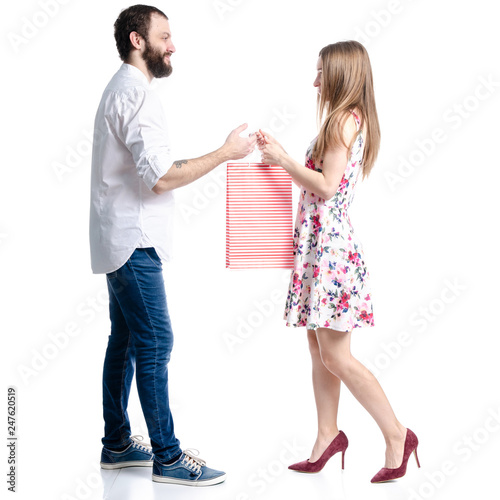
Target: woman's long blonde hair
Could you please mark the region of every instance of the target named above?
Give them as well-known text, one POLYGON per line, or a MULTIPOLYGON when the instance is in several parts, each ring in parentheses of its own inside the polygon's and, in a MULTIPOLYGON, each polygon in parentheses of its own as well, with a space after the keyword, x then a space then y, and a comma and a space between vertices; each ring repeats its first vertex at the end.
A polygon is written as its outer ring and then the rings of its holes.
POLYGON ((365 142, 362 166, 364 179, 369 174, 375 162, 380 146, 380 131, 374 95, 372 71, 368 54, 363 45, 356 41, 341 41, 324 47, 319 54, 322 63, 321 92, 318 96, 317 107, 318 124, 322 125, 312 154, 315 161, 320 160, 328 148, 342 145, 348 148, 348 155, 357 137, 353 137, 350 144, 345 144, 343 133, 344 125, 351 114, 350 110, 359 110, 361 117, 361 127, 364 131, 365 142))

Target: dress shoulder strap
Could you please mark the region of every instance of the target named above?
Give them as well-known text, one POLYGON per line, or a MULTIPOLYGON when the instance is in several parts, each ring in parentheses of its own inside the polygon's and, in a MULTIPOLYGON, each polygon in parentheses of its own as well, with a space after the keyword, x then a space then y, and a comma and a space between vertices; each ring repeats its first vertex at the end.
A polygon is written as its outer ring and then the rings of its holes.
POLYGON ((352 110, 350 110, 351 114, 353 115, 356 122, 357 128, 358 132, 359 131, 361 123, 361 121, 357 114, 352 110))

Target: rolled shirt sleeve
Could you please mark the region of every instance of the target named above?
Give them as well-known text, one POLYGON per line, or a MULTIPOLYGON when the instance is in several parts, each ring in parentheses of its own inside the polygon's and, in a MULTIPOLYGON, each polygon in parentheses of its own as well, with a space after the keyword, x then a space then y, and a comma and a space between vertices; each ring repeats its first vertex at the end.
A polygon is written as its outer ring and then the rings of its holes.
POLYGON ((139 176, 151 191, 160 178, 168 171, 172 164, 171 151, 168 136, 167 126, 161 102, 157 94, 144 88, 136 87, 121 95, 119 113, 120 119, 118 135, 131 153, 139 176))

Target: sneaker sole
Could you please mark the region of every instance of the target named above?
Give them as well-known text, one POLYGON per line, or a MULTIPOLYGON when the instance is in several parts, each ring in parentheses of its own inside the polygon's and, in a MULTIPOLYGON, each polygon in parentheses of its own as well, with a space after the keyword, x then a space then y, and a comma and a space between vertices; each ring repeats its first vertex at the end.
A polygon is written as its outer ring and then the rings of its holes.
POLYGON ((102 469, 117 469, 131 467, 152 467, 153 463, 153 459, 152 461, 132 461, 120 463, 106 463, 100 462, 100 465, 102 469))
POLYGON ((226 474, 211 479, 198 481, 177 479, 153 474, 151 479, 155 482, 174 484, 184 485, 189 486, 209 486, 221 483, 226 480, 226 474))

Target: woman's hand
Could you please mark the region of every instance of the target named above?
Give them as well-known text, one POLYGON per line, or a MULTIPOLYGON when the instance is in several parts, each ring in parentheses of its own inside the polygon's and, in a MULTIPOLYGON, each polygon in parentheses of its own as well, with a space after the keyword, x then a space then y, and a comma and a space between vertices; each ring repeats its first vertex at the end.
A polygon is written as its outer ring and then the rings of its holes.
POLYGON ((282 165, 283 160, 286 158, 287 154, 279 142, 273 137, 269 134, 260 130, 256 132, 257 140, 257 144, 260 151, 261 151, 262 163, 274 165, 282 165))

